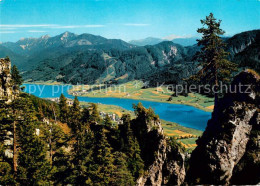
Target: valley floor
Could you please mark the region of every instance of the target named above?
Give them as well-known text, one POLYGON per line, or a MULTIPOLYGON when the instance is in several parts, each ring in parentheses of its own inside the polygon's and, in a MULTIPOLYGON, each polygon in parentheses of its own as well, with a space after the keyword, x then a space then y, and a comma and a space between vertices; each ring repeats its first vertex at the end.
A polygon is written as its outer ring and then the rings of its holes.
POLYGON ((142 88, 145 84, 141 81, 132 81, 127 83, 108 87, 105 85, 78 85, 73 87, 69 92, 71 94, 80 96, 93 97, 105 97, 126 98, 130 99, 143 100, 161 102, 176 104, 182 104, 192 106, 197 108, 208 112, 212 112, 214 105, 214 99, 198 94, 190 93, 186 98, 185 96, 171 97, 174 92, 170 91, 166 86, 162 86, 157 88, 142 88), (171 100, 169 101, 170 96, 171 100))

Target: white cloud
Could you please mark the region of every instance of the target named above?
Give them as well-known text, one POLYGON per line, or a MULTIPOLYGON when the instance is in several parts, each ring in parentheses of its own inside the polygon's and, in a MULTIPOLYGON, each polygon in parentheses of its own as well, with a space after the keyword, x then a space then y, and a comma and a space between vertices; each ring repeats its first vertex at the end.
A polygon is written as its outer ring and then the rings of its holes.
POLYGON ((136 23, 127 23, 122 25, 127 26, 134 26, 139 27, 137 26, 141 27, 146 26, 150 26, 150 24, 136 23))
POLYGON ((0 31, 0 34, 6 34, 17 33, 15 31, 0 31))
POLYGON ((0 28, 29 28, 44 27, 52 27, 57 25, 51 24, 41 24, 33 25, 19 24, 14 24, 12 25, 9 24, 5 25, 0 25, 0 28))
POLYGON ((36 30, 29 30, 26 32, 33 33, 43 33, 48 31, 36 30))

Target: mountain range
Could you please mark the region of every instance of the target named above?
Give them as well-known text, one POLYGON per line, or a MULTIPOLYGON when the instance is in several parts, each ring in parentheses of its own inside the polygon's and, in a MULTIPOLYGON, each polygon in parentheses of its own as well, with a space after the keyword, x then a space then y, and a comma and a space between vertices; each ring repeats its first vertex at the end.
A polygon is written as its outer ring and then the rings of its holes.
POLYGON ((164 41, 172 41, 174 43, 179 44, 183 46, 189 46, 193 45, 197 43, 197 39, 199 39, 195 37, 185 38, 176 38, 171 40, 167 39, 156 38, 152 37, 146 37, 148 38, 137 40, 133 40, 129 41, 129 43, 135 45, 139 46, 154 45, 164 41))
MULTIPOLYGON (((153 45, 138 46, 132 42, 131 44, 119 39, 107 39, 103 37, 89 34, 84 34, 78 35, 68 32, 52 37, 46 35, 39 38, 24 38, 14 43, 8 42, 0 44, 0 57, 9 56, 13 62, 22 72, 23 78, 28 81, 44 81, 51 80, 74 84, 79 83, 89 84, 100 83, 121 83, 136 79, 141 79, 146 81, 150 81, 153 85, 157 82, 178 83, 197 71, 196 61, 193 61, 193 56, 199 49, 198 45, 184 46, 171 41, 162 41, 152 38, 143 40, 143 42, 158 43, 153 45)), ((251 68, 260 71, 260 30, 253 30, 238 34, 230 38, 223 38, 227 45, 227 49, 230 53, 230 59, 238 64, 240 68, 251 68)))

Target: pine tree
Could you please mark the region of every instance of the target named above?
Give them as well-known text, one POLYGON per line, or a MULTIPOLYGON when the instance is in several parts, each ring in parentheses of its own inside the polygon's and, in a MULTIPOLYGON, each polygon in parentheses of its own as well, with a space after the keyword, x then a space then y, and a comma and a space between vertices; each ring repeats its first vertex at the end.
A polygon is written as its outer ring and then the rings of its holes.
POLYGON ((207 18, 201 21, 203 27, 198 29, 197 32, 202 34, 202 39, 198 39, 198 46, 201 46, 201 51, 197 54, 196 58, 198 59, 201 64, 202 68, 199 73, 191 78, 204 84, 209 84, 216 87, 215 92, 215 105, 217 105, 218 99, 218 88, 221 82, 225 83, 229 81, 232 74, 232 72, 236 70, 236 65, 233 63, 227 60, 228 53, 224 49, 226 44, 222 40, 220 36, 226 33, 220 28, 221 20, 217 21, 211 12, 210 15, 205 17, 207 18))
POLYGON ((6 61, 10 61, 10 60, 9 56, 6 56, 5 59, 6 61))
POLYGON ((3 142, 0 142, 0 184, 3 185, 14 185, 15 183, 13 175, 12 167, 4 155, 4 152, 5 150, 3 142))
POLYGON ((50 164, 46 157, 47 151, 46 147, 47 147, 46 143, 38 136, 36 134, 36 129, 38 125, 36 118, 35 112, 32 108, 32 105, 29 99, 20 98, 20 99, 15 100, 14 104, 17 106, 16 109, 22 109, 19 113, 17 124, 17 135, 19 147, 18 164, 18 171, 17 178, 18 182, 22 185, 26 184, 33 185, 46 184, 50 182, 51 172, 50 174, 51 169, 50 164))
POLYGON ((18 69, 14 64, 11 69, 11 73, 12 81, 14 85, 14 87, 18 90, 21 85, 22 85, 23 81, 21 75, 19 73, 18 69))
POLYGON ((74 148, 78 148, 78 151, 74 151, 73 156, 73 161, 72 159, 73 166, 71 178, 70 178, 74 184, 79 185, 85 184, 90 185, 93 183, 92 181, 95 161, 94 163, 93 158, 93 148, 94 148, 93 144, 94 136, 93 138, 93 133, 89 130, 85 130, 85 133, 81 132, 81 134, 79 138, 77 138, 77 139, 79 143, 76 143, 74 148))
POLYGON ((43 131, 44 137, 45 140, 48 145, 49 159, 51 166, 54 160, 54 156, 55 152, 59 151, 62 147, 67 146, 68 137, 63 131, 59 125, 55 122, 49 121, 51 122, 45 123, 43 124, 40 129, 43 131))
POLYGON ((93 151, 93 155, 95 164, 95 169, 92 180, 93 180, 94 184, 107 185, 112 181, 111 178, 111 174, 113 171, 115 167, 114 168, 113 161, 114 161, 113 156, 111 152, 112 149, 110 145, 107 140, 107 138, 105 134, 105 130, 103 126, 101 124, 95 133, 95 146, 93 151))
POLYGON ((37 116, 41 121, 44 117, 43 109, 42 104, 39 104, 37 116))
POLYGON ((71 172, 67 180, 72 183, 77 185, 86 184, 91 184, 92 182, 91 177, 93 164, 94 164, 92 156, 93 150, 93 142, 94 138, 92 133, 89 127, 89 110, 85 108, 81 114, 81 109, 77 97, 75 97, 73 105, 70 110, 69 118, 69 122, 68 123, 72 131, 73 137, 75 141, 74 146, 73 144, 74 150, 72 154, 71 165, 71 172))
POLYGON ((109 128, 111 128, 113 124, 111 119, 107 113, 104 119, 104 125, 109 128))
POLYGON ((12 126, 12 122, 9 115, 10 114, 9 110, 9 106, 2 101, 0 101, 0 185, 14 185, 15 183, 13 171, 12 161, 9 160, 11 159, 5 156, 5 152, 7 149, 7 148, 4 144, 4 140, 8 139, 7 138, 7 131, 11 131, 12 126))
POLYGON ((81 115, 81 110, 77 96, 74 99, 72 107, 70 109, 68 123, 70 127, 71 128, 73 133, 76 134, 76 133, 81 131, 82 130, 81 115))
POLYGON ((89 122, 90 117, 90 113, 88 108, 84 108, 82 112, 82 117, 81 121, 87 123, 85 122, 89 122))
POLYGON ((91 103, 90 107, 89 107, 91 111, 90 120, 91 122, 96 124, 100 123, 101 119, 99 113, 97 109, 97 105, 93 103, 91 103))
POLYGON ((148 121, 149 122, 154 120, 158 120, 159 118, 159 116, 155 114, 153 109, 151 107, 147 109, 143 106, 141 102, 140 101, 137 105, 133 104, 133 106, 135 114, 136 115, 138 120, 148 121))
POLYGON ((141 157, 141 152, 139 144, 136 138, 133 134, 133 132, 131 128, 131 122, 130 124, 131 118, 129 114, 127 115, 123 115, 122 118, 124 127, 125 125, 126 131, 126 139, 127 141, 125 143, 126 145, 124 150, 125 152, 128 157, 127 164, 128 162, 128 167, 135 179, 136 177, 136 179, 142 174, 143 174, 144 167, 144 163, 141 157))
POLYGON ((72 134, 76 141, 75 147, 75 151, 78 152, 80 151, 81 141, 82 143, 82 138, 84 134, 85 130, 84 125, 85 124, 80 121, 82 120, 81 109, 77 97, 75 97, 74 100, 72 107, 70 108, 70 112, 68 122, 68 124, 72 131, 72 134))
POLYGON ((67 103, 67 101, 66 97, 62 94, 61 94, 59 103, 60 115, 60 120, 63 122, 68 122, 68 118, 69 110, 67 103))
POLYGON ((71 152, 67 152, 64 148, 60 148, 54 153, 53 158, 52 167, 53 179, 54 185, 65 185, 70 184, 73 182, 69 179, 73 170, 71 164, 71 152))
POLYGON ((134 180, 134 178, 131 173, 128 169, 127 159, 129 158, 123 153, 121 152, 116 152, 112 155, 114 156, 114 160, 113 164, 115 167, 113 171, 112 172, 110 183, 110 185, 116 185, 120 186, 122 185, 126 185, 130 186, 131 185, 135 185, 134 180))

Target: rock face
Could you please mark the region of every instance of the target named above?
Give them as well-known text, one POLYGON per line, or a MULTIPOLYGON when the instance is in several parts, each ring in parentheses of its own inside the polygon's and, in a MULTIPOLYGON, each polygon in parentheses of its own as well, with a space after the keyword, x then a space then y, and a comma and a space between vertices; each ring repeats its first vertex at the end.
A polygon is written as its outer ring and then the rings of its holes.
POLYGON ((0 59, 0 100, 3 100, 7 102, 11 102, 13 96, 11 77, 10 70, 11 72, 11 63, 9 59, 0 59))
POLYGON ((220 101, 218 107, 215 108, 211 120, 209 120, 207 127, 201 138, 197 142, 198 146, 192 153, 190 161, 190 169, 188 170, 186 180, 188 184, 256 184, 260 182, 260 113, 260 80, 259 75, 249 70, 247 70, 237 75, 231 85, 232 94, 231 92, 225 95, 220 101), (235 91, 235 86, 238 89, 235 91))
POLYGON ((167 144, 166 154, 166 158, 164 161, 162 173, 163 179, 161 183, 163 185, 181 185, 184 181, 186 174, 184 165, 185 159, 184 155, 180 150, 179 148, 174 148, 168 145, 167 144))
POLYGON ((140 135, 138 136, 141 147, 143 153, 142 155, 145 162, 145 166, 147 171, 137 181, 137 185, 141 186, 146 185, 180 185, 184 180, 185 176, 184 159, 184 155, 180 152, 179 148, 172 148, 168 143, 168 138, 163 134, 163 130, 160 121, 154 120, 150 122, 146 121, 141 121, 132 127, 138 130, 140 135))

